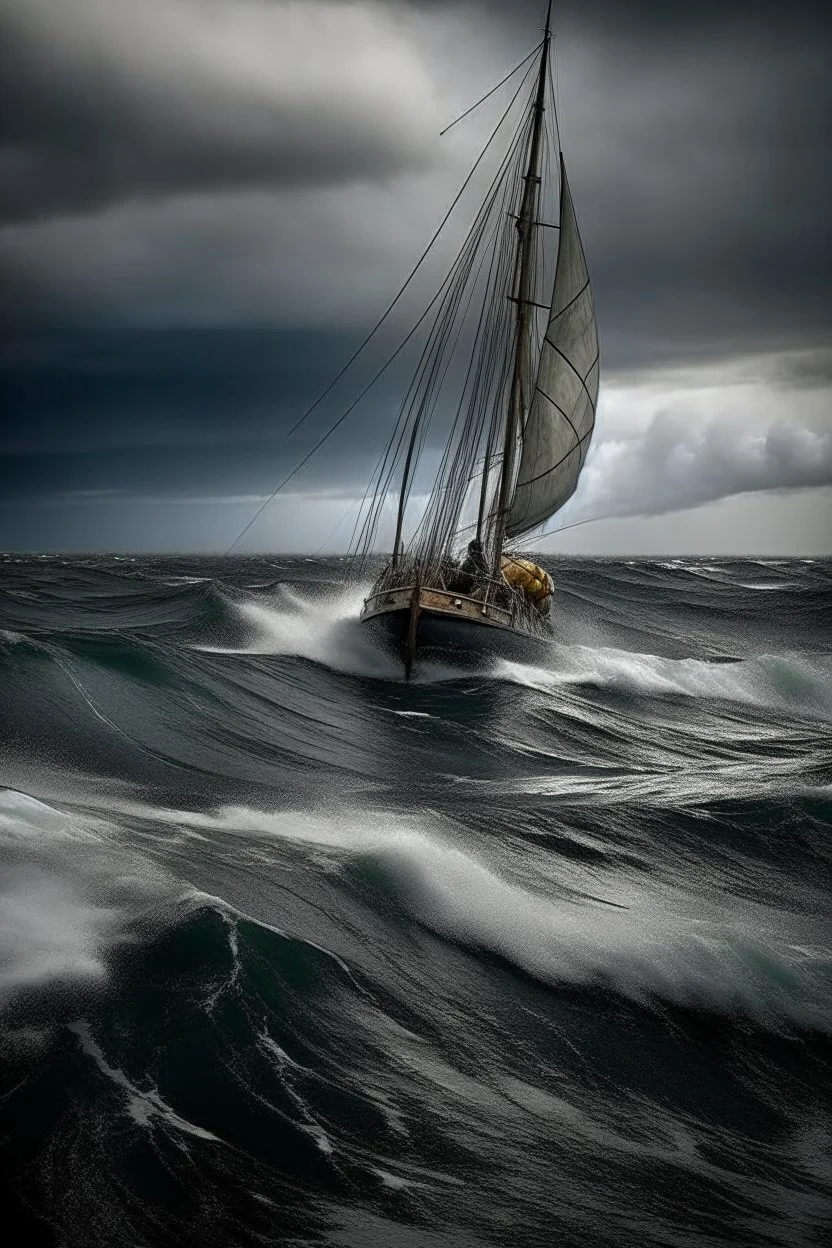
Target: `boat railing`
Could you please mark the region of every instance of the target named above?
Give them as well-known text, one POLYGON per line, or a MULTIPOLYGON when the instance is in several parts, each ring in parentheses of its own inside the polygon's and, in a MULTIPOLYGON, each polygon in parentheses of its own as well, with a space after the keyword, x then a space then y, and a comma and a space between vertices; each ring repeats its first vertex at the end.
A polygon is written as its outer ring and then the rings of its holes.
POLYGON ((396 590, 414 590, 417 586, 427 589, 438 589, 485 607, 490 604, 510 612, 512 624, 545 636, 547 629, 544 612, 519 588, 511 585, 502 575, 498 578, 485 574, 461 574, 470 577, 471 582, 464 590, 460 584, 461 568, 455 564, 446 568, 434 566, 424 571, 415 560, 399 560, 395 565, 389 564, 378 578, 373 588, 373 596, 396 590))

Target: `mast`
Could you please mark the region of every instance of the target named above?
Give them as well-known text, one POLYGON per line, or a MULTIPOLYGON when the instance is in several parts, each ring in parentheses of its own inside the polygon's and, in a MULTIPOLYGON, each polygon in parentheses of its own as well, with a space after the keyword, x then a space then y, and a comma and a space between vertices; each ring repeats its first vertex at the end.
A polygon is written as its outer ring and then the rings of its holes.
POLYGON ((504 443, 502 471, 496 516, 494 565, 493 572, 495 579, 499 576, 503 543, 510 501, 509 496, 513 480, 518 428, 522 419, 523 397, 522 375, 524 363, 527 358, 532 324, 530 309, 532 301, 532 279, 531 251, 534 234, 540 177, 540 153, 543 124, 546 77, 549 49, 552 0, 549 0, 534 109, 534 114, 528 166, 524 179, 524 190, 517 226, 518 237, 516 267, 518 274, 517 293, 515 299, 517 320, 513 371, 504 443))
POLYGON ((403 547, 402 536, 404 517, 407 501, 407 489, 409 481, 410 470, 419 429, 419 419, 414 422, 404 466, 399 494, 397 521, 392 554, 392 567, 396 569, 403 547))

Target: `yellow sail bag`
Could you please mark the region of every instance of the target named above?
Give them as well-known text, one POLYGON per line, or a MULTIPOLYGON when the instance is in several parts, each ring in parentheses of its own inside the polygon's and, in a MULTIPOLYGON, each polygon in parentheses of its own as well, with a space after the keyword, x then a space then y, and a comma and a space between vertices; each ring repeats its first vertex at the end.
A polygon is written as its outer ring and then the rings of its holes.
POLYGON ((530 560, 516 558, 503 554, 501 561, 501 570, 506 581, 513 587, 521 590, 535 602, 540 602, 552 594, 554 586, 549 574, 530 560))

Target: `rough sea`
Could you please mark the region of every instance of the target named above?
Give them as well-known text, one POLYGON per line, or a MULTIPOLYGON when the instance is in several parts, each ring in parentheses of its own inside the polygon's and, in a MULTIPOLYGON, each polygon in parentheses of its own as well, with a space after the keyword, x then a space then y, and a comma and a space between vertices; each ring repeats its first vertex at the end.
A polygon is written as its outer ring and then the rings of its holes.
POLYGON ((410 684, 355 622, 362 592, 345 588, 339 559, 7 556, 0 560, 0 1162, 5 1243, 132 1248, 183 1245, 337 1245, 352 1248, 480 1248, 488 1245, 825 1246, 832 1236, 832 561, 804 559, 553 559, 558 637, 537 667, 496 660, 478 673, 423 666, 410 684))

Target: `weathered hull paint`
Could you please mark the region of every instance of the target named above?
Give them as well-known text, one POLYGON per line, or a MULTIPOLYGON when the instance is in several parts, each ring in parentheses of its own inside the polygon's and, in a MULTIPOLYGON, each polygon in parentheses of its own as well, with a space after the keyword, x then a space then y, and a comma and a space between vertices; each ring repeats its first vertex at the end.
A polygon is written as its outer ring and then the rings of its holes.
MULTIPOLYGON (((516 661, 539 661, 553 636, 547 627, 541 623, 539 635, 533 635, 512 625, 510 612, 500 607, 486 605, 484 611, 482 602, 446 591, 423 589, 420 594, 414 661, 446 661, 456 666, 481 667, 497 656, 516 661)), ((407 657, 413 587, 373 595, 366 600, 361 619, 383 645, 405 661, 407 657)))

